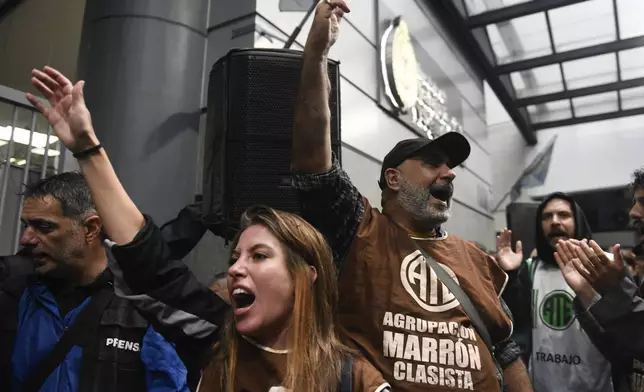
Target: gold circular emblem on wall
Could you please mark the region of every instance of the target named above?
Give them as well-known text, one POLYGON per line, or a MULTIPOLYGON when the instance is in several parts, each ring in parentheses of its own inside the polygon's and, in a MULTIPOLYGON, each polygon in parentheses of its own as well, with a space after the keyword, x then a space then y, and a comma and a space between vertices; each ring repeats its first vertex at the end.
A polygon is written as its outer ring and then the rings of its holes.
POLYGON ((407 23, 399 16, 394 19, 383 35, 381 45, 381 62, 385 93, 392 104, 401 111, 405 112, 415 105, 418 99, 419 87, 419 70, 414 48, 410 37, 407 23))

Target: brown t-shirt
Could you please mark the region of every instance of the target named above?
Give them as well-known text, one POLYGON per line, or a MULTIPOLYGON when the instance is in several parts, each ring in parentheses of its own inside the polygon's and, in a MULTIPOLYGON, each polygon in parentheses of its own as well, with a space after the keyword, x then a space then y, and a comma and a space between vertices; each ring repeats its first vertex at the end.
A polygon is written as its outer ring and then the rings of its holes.
MULTIPOLYGON (((492 356, 454 296, 437 278, 407 233, 370 205, 365 199, 365 209, 347 259, 343 262, 340 275, 340 324, 350 340, 392 385, 394 391, 455 391, 470 390, 490 392, 500 391, 492 356)), ((494 260, 469 242, 448 235, 440 239, 416 240, 454 278, 469 296, 485 323, 494 342, 501 342, 511 335, 512 322, 502 309, 499 298, 508 278, 494 260)))
MULTIPOLYGON (((240 341, 234 391, 239 392, 283 392, 287 391, 281 386, 286 371, 287 350, 274 350, 260 345, 247 338, 240 341)), ((353 368, 353 392, 380 392, 388 390, 389 385, 374 367, 363 359, 354 359, 353 368)), ((219 381, 221 377, 220 368, 215 366, 209 370, 215 373, 212 377, 204 377, 198 388, 197 392, 217 392, 222 390, 219 381), (210 385, 206 380, 218 380, 214 385, 210 385)))

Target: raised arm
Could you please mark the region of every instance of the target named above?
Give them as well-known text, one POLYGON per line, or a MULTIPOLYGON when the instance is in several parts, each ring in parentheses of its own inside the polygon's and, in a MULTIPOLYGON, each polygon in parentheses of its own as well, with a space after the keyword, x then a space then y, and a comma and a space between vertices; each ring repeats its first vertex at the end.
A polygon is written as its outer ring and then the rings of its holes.
POLYGON ((83 98, 83 81, 73 84, 59 72, 47 66, 43 71, 33 70, 32 82, 50 103, 51 107, 45 106, 32 95, 28 93, 27 98, 48 120, 59 139, 75 156, 91 191, 92 197, 107 234, 113 243, 112 252, 122 271, 122 279, 115 280, 117 294, 126 295, 149 320, 159 327, 163 335, 176 343, 179 352, 208 351, 218 329, 223 323, 229 306, 198 281, 185 265, 179 261, 173 261, 170 250, 160 231, 149 218, 145 218, 127 194, 117 177, 105 151, 101 147, 94 131, 90 115, 83 98), (126 293, 117 285, 120 280, 124 281, 129 288, 126 293))
POLYGON ((350 12, 345 2, 341 0, 334 0, 327 2, 322 1, 317 7, 312 26, 304 49, 301 79, 294 118, 292 157, 294 170, 303 173, 323 173, 331 169, 332 163, 330 128, 331 113, 329 107, 330 82, 327 67, 327 56, 329 50, 337 38, 339 30, 339 24, 345 11, 350 12))
POLYGON ((45 117, 62 143, 78 158, 80 168, 91 191, 92 197, 107 234, 116 244, 121 245, 131 242, 145 223, 144 217, 127 194, 116 174, 94 131, 90 113, 85 104, 83 93, 84 81, 79 81, 75 85, 58 71, 50 67, 45 67, 43 71, 33 70, 31 82, 49 102, 52 107, 46 107, 31 94, 27 94, 27 98, 45 117))
POLYGON ((344 13, 349 11, 344 1, 335 0, 320 3, 317 8, 313 23, 305 47, 303 65, 298 98, 294 116, 292 163, 294 171, 294 185, 298 188, 302 216, 324 234, 333 250, 335 261, 340 263, 347 254, 365 210, 363 198, 331 153, 329 96, 330 86, 327 70, 327 54, 338 35, 340 21, 344 13))

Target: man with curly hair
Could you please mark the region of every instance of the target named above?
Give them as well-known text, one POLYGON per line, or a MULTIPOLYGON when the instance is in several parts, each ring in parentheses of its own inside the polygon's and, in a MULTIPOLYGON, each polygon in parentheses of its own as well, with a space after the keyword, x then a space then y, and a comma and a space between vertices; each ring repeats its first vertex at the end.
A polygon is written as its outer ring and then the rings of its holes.
MULTIPOLYGON (((561 267, 564 277, 569 285, 577 293, 574 304, 575 311, 583 328, 595 344, 603 346, 614 368, 629 369, 627 379, 620 385, 615 386, 616 391, 644 392, 644 300, 638 286, 628 273, 618 245, 613 248, 614 261, 610 260, 594 241, 586 242, 577 242, 567 241, 557 244, 556 258, 561 267)), ((641 248, 644 237, 644 167, 634 172, 632 185, 633 197, 633 205, 629 213, 632 226, 638 231, 640 245, 635 249, 641 248)))

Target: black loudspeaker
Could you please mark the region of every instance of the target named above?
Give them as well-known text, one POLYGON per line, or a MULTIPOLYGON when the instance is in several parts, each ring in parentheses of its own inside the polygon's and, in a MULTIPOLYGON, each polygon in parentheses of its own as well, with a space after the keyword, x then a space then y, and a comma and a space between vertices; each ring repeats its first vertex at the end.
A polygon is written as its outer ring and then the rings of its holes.
MULTIPOLYGON (((299 210, 298 196, 292 180, 291 158, 293 118, 301 75, 302 53, 298 51, 278 49, 234 49, 217 61, 210 72, 208 92, 207 124, 204 154, 203 187, 203 219, 206 224, 223 228, 228 238, 239 226, 240 215, 250 206, 260 204, 297 214, 299 210)), ((340 81, 339 62, 329 60, 328 69, 331 85, 330 99, 332 148, 337 159, 341 160, 340 127, 340 81)))
POLYGON ((524 257, 527 258, 536 246, 536 216, 539 203, 511 203, 506 208, 507 227, 512 231, 512 248, 515 248, 516 241, 521 240, 523 247, 524 257))

